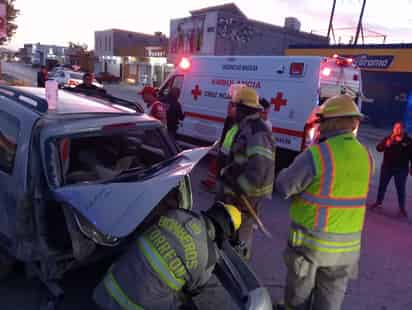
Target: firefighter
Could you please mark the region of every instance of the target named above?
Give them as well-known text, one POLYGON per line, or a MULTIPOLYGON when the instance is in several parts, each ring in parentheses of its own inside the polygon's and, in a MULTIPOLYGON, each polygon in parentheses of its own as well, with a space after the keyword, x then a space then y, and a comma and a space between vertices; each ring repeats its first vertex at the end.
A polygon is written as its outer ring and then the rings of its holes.
POLYGON ((270 131, 261 117, 260 113, 263 109, 259 102, 258 95, 254 89, 247 87, 241 87, 233 92, 232 102, 236 104, 236 121, 232 128, 227 132, 220 150, 220 156, 223 168, 221 170, 222 189, 217 193, 217 200, 221 199, 227 203, 232 203, 238 205, 242 212, 242 225, 239 230, 238 235, 238 241, 240 252, 246 259, 250 259, 253 234, 254 220, 250 213, 242 205, 241 200, 241 196, 245 197, 258 215, 259 213, 262 200, 271 197, 273 189, 275 166, 275 143, 270 131))
POLYGON ((360 253, 362 229, 364 224, 365 204, 369 188, 369 183, 373 170, 373 163, 369 152, 357 139, 353 133, 358 127, 362 116, 353 100, 347 95, 340 95, 329 99, 322 105, 318 114, 318 120, 320 128, 320 143, 310 147, 296 158, 290 167, 282 171, 277 178, 276 188, 283 198, 293 197, 290 212, 291 222, 288 244, 284 256, 287 269, 285 292, 285 309, 340 310, 349 279, 356 277, 360 253))
POLYGON ((224 240, 231 237, 239 227, 241 223, 241 214, 235 206, 218 202, 200 216, 193 212, 181 209, 169 210, 155 220, 138 238, 131 248, 117 261, 113 264, 103 280, 94 291, 94 299, 101 308, 106 310, 169 309, 177 309, 180 297, 198 294, 210 278, 218 258, 218 249, 224 240))

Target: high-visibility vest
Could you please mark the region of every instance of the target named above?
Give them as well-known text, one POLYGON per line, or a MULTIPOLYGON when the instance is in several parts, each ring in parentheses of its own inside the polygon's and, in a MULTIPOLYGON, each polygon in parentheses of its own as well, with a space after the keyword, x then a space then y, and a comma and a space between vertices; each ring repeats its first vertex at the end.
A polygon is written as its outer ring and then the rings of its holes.
MULTIPOLYGON (((309 148, 313 158, 316 172, 313 181, 305 191, 295 197, 292 203, 290 214, 293 222, 311 231, 336 234, 354 234, 362 232, 365 213, 365 204, 368 192, 370 179, 372 171, 372 162, 369 153, 366 148, 357 141, 353 134, 343 134, 328 139, 324 142, 309 148)), ((306 240, 308 244, 313 244, 320 240, 306 240)), ((300 236, 300 240, 294 240, 298 243, 304 241, 305 236, 300 236)), ((360 242, 360 240, 353 240, 353 242, 360 242)))

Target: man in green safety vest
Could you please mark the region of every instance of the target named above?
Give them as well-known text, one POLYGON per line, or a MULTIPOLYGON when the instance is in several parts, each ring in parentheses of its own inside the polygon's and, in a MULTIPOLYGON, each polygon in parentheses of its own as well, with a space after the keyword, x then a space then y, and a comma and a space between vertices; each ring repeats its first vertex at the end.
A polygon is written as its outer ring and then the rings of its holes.
POLYGON ((264 109, 259 103, 259 99, 256 92, 253 88, 242 86, 233 91, 232 97, 232 101, 236 106, 236 122, 226 134, 221 147, 219 156, 223 157, 223 167, 221 171, 222 189, 217 195, 217 199, 230 203, 236 204, 242 212, 242 224, 239 230, 238 239, 243 245, 241 254, 247 259, 250 259, 253 236, 254 220, 249 211, 243 208, 240 197, 242 196, 246 198, 258 215, 261 203, 264 198, 271 198, 273 190, 275 167, 275 153, 276 149, 274 140, 271 131, 262 119, 260 113, 264 109))
POLYGON ((320 131, 320 142, 296 157, 291 166, 280 173, 276 183, 277 191, 285 198, 293 197, 290 210, 291 224, 287 249, 284 254, 287 271, 285 291, 285 307, 277 309, 295 309, 340 310, 349 279, 356 277, 361 245, 361 236, 364 223, 365 205, 371 176, 373 172, 373 162, 367 149, 358 141, 353 133, 358 127, 362 115, 349 95, 341 95, 328 99, 321 107, 318 116, 320 131))
POLYGON ((218 249, 224 240, 232 237, 241 224, 241 214, 235 206, 217 202, 208 210, 199 215, 193 212, 182 209, 176 209, 170 210, 157 217, 139 237, 130 249, 117 261, 113 264, 103 280, 94 291, 94 298, 97 304, 104 310, 157 310, 178 309, 179 301, 179 296, 192 295, 198 292, 207 283, 211 276, 218 259, 218 249))

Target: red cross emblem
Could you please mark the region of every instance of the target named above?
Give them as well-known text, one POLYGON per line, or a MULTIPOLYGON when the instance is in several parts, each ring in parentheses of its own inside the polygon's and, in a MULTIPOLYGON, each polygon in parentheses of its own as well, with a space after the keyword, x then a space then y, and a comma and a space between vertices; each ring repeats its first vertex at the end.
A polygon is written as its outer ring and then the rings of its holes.
POLYGON ((199 89, 199 85, 196 85, 194 89, 191 92, 195 101, 199 98, 198 97, 202 95, 202 92, 200 88, 199 89))
POLYGON ((275 98, 272 98, 271 103, 276 108, 273 110, 278 111, 280 111, 281 107, 287 105, 287 100, 283 98, 283 94, 282 92, 278 92, 275 98))

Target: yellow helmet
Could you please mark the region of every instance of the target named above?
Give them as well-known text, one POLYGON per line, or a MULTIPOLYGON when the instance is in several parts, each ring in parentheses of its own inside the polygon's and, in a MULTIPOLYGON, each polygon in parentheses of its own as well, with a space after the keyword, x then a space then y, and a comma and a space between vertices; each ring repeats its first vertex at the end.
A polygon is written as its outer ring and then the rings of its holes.
POLYGON ((259 103, 259 98, 257 93, 253 88, 247 87, 241 87, 236 91, 235 91, 233 97, 232 95, 232 100, 234 103, 243 105, 247 107, 259 110, 263 109, 261 105, 259 103))
POLYGON ((218 201, 213 204, 213 206, 203 213, 212 221, 215 227, 221 235, 220 237, 228 238, 229 237, 234 236, 234 234, 239 228, 242 222, 242 217, 241 213, 235 206, 231 205, 218 201))
POLYGON ((242 216, 240 211, 233 205, 225 204, 224 207, 229 215, 231 219, 235 231, 236 231, 240 228, 242 221, 242 216))
POLYGON ((344 117, 357 117, 362 118, 363 116, 356 105, 351 96, 344 94, 345 95, 340 95, 332 97, 326 100, 324 104, 320 107, 320 111, 317 114, 321 121, 326 119, 330 119, 344 117))

